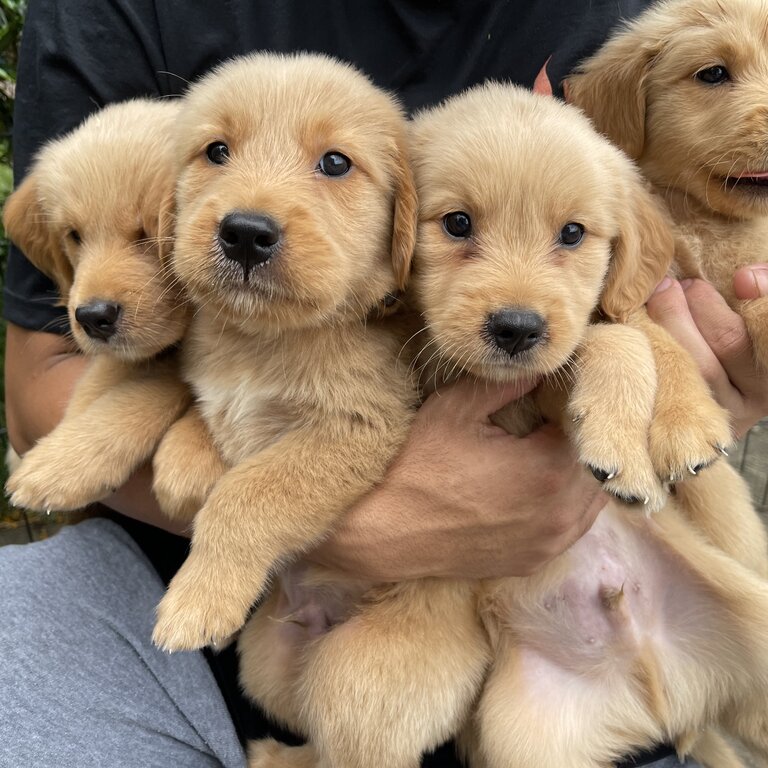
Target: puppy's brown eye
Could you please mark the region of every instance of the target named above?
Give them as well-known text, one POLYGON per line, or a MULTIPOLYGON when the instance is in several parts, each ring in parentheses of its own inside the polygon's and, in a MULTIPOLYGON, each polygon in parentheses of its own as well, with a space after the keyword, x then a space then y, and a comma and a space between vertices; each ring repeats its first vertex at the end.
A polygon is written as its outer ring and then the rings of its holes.
POLYGON ((728 71, 724 66, 718 65, 701 70, 695 74, 695 78, 700 81, 707 84, 714 85, 722 83, 729 80, 730 76, 728 71))
POLYGON ((316 169, 327 176, 334 177, 342 176, 349 172, 352 166, 351 160, 340 152, 327 152, 321 158, 316 169))
POLYGON ((76 245, 80 245, 82 241, 81 236, 77 230, 70 230, 68 234, 69 239, 76 245))
POLYGON ((443 218, 443 226, 446 232, 453 237, 458 238, 469 238, 472 233, 472 225, 470 216, 466 213, 461 211, 457 211, 446 214, 443 218))
POLYGON ((568 248, 574 248, 580 244, 585 234, 585 228, 581 224, 573 222, 569 222, 560 230, 559 240, 560 244, 568 248))
POLYGON ((226 163, 229 158, 229 147, 223 142, 212 142, 206 149, 206 154, 211 163, 222 165, 226 163))

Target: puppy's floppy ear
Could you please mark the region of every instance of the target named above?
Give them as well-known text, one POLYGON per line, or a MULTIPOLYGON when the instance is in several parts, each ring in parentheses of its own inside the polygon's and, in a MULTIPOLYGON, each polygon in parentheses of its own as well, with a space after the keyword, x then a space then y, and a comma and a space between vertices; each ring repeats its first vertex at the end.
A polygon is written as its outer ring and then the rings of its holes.
POLYGON ((144 228, 150 238, 155 239, 158 245, 158 253, 162 264, 167 264, 173 249, 173 243, 175 227, 176 211, 175 186, 169 184, 157 185, 156 193, 147 195, 145 202, 145 212, 143 216, 144 228))
POLYGON ((673 260, 676 245, 673 224, 662 205, 638 180, 629 185, 621 207, 620 232, 613 245, 613 254, 601 300, 601 308, 610 319, 622 322, 634 311, 642 306, 666 274, 673 260))
POLYGON ((415 247, 418 212, 418 202, 413 174, 408 158, 405 136, 399 136, 397 144, 397 152, 394 160, 393 173, 395 188, 392 244, 391 245, 391 257, 398 290, 405 290, 408 281, 415 247))
POLYGON ((41 200, 37 172, 33 170, 8 198, 3 211, 3 225, 8 236, 24 253, 31 263, 55 282, 64 302, 74 281, 73 268, 64 252, 59 238, 53 230, 41 200))
POLYGON ((648 82, 654 60, 661 52, 665 35, 661 22, 654 18, 644 18, 642 25, 633 24, 608 41, 596 54, 582 64, 566 80, 563 85, 567 101, 581 108, 591 118, 597 129, 635 159, 641 156, 645 141, 645 128, 648 82))

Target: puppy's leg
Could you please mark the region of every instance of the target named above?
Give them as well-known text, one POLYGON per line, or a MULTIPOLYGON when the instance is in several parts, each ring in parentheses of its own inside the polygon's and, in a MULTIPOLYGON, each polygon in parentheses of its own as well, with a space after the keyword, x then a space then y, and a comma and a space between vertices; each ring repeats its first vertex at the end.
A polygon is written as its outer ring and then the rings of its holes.
POLYGON ((753 506, 749 489, 745 481, 733 467, 725 461, 716 463, 705 472, 677 486, 677 499, 684 515, 714 545, 764 578, 768 578, 768 536, 763 522, 753 506))
POLYGON ((739 310, 744 320, 752 342, 755 358, 758 365, 763 371, 768 371, 768 296, 756 300, 740 302, 739 310))
POLYGON ((720 733, 710 729, 697 737, 690 750, 686 750, 696 761, 706 768, 747 768, 745 762, 740 758, 735 750, 720 733))
POLYGON ((768 696, 756 696, 749 699, 739 701, 729 712, 724 719, 723 723, 726 731, 737 738, 748 750, 754 763, 761 768, 768 768, 768 696))
POLYGON ((172 581, 159 607, 153 641, 165 650, 189 650, 221 642, 242 626, 252 605, 264 589, 270 571, 287 558, 301 553, 320 540, 344 511, 382 477, 388 463, 405 438, 409 417, 407 411, 400 424, 391 423, 387 432, 366 422, 328 425, 311 424, 287 434, 276 443, 228 471, 215 486, 202 509, 196 514, 190 555, 172 581))
POLYGON ((489 658, 487 639, 478 617, 472 583, 447 580, 427 580, 386 587, 368 593, 357 615, 337 626, 309 648, 304 683, 301 689, 305 721, 324 768, 369 768, 380 765, 389 768, 419 768, 422 754, 456 735, 465 724, 482 685, 489 658))
POLYGON ((213 439, 197 407, 193 405, 186 414, 173 424, 162 439, 153 459, 153 491, 163 512, 172 519, 191 521, 203 504, 216 483, 227 470, 214 444, 213 439))
POLYGON ((291 747, 271 739, 267 739, 259 741, 251 741, 248 745, 248 768, 316 768, 318 764, 316 755, 311 746, 291 747))
POLYGON ((693 359, 666 331, 651 320, 642 309, 631 316, 630 323, 643 331, 651 342, 656 365, 658 381, 657 395, 650 435, 650 455, 658 475, 664 482, 673 482, 685 479, 717 460, 733 440, 728 413, 717 404, 693 359))
POLYGON ((120 364, 123 376, 118 382, 112 368, 105 376, 105 364, 87 372, 86 391, 90 402, 83 406, 83 398, 77 397, 72 411, 68 410, 60 424, 25 455, 20 467, 7 483, 13 504, 37 510, 55 509, 64 511, 77 509, 102 498, 124 483, 135 470, 150 457, 162 435, 189 403, 188 391, 178 377, 175 360, 128 367, 120 364), (100 396, 93 396, 99 390, 100 396))
MULTIPOLYGON (((615 760, 637 732, 657 735, 659 741, 663 740, 664 732, 649 714, 636 706, 637 693, 625 674, 607 680, 569 671, 566 666, 556 664, 535 649, 519 647, 505 641, 496 650, 493 667, 488 676, 476 713, 476 736, 466 741, 471 764, 490 768, 541 768, 545 766, 569 768, 612 768, 615 760), (616 727, 626 723, 625 731, 616 727)), ((653 743, 650 735, 645 743, 653 743)))
POLYGON ((640 502, 648 512, 659 510, 667 495, 653 470, 648 451, 648 434, 651 422, 657 383, 654 363, 649 344, 640 332, 622 325, 595 325, 589 327, 584 340, 578 349, 573 388, 567 407, 571 421, 563 426, 571 433, 581 459, 603 483, 604 489, 622 500, 640 502))

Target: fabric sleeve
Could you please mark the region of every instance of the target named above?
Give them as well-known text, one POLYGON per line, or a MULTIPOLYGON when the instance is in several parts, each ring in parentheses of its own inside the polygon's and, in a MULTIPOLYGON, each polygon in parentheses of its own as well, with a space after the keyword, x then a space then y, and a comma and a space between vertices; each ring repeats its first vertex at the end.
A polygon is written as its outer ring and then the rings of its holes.
MULTIPOLYGON (((18 186, 39 147, 45 142, 74 128, 90 113, 109 103, 139 96, 159 96, 169 92, 164 55, 153 0, 69 0, 65 3, 54 0, 31 0, 25 21, 20 52, 13 130, 14 178, 18 186)), ((64 333, 68 331, 66 312, 58 303, 57 291, 53 283, 30 263, 19 249, 12 245, 9 252, 4 291, 4 318, 27 329, 64 333)))

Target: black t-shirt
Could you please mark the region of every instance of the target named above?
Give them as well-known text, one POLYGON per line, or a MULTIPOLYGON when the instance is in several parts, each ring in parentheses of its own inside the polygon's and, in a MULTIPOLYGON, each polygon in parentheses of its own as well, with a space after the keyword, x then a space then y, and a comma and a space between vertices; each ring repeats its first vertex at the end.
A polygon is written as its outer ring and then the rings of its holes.
MULTIPOLYGON (((226 58, 256 50, 323 52, 355 63, 379 85, 397 92, 409 111, 430 105, 488 78, 530 85, 549 56, 548 72, 555 89, 577 62, 594 51, 621 19, 630 18, 650 4, 650 0, 189 0, 30 0, 24 31, 18 76, 14 132, 15 176, 18 184, 40 144, 77 126, 89 113, 106 104, 138 96, 180 96, 188 84, 226 58)), ((5 284, 4 313, 7 320, 25 328, 63 333, 67 330, 66 313, 56 305, 56 288, 15 248, 10 250, 5 284)), ((236 659, 231 651, 209 658, 241 736, 264 736, 268 728, 262 716, 241 699, 235 677, 236 659)), ((122 519, 166 581, 178 567, 186 552, 186 543, 161 531, 122 519)), ((431 767, 458 766, 449 746, 424 762, 431 767)))

